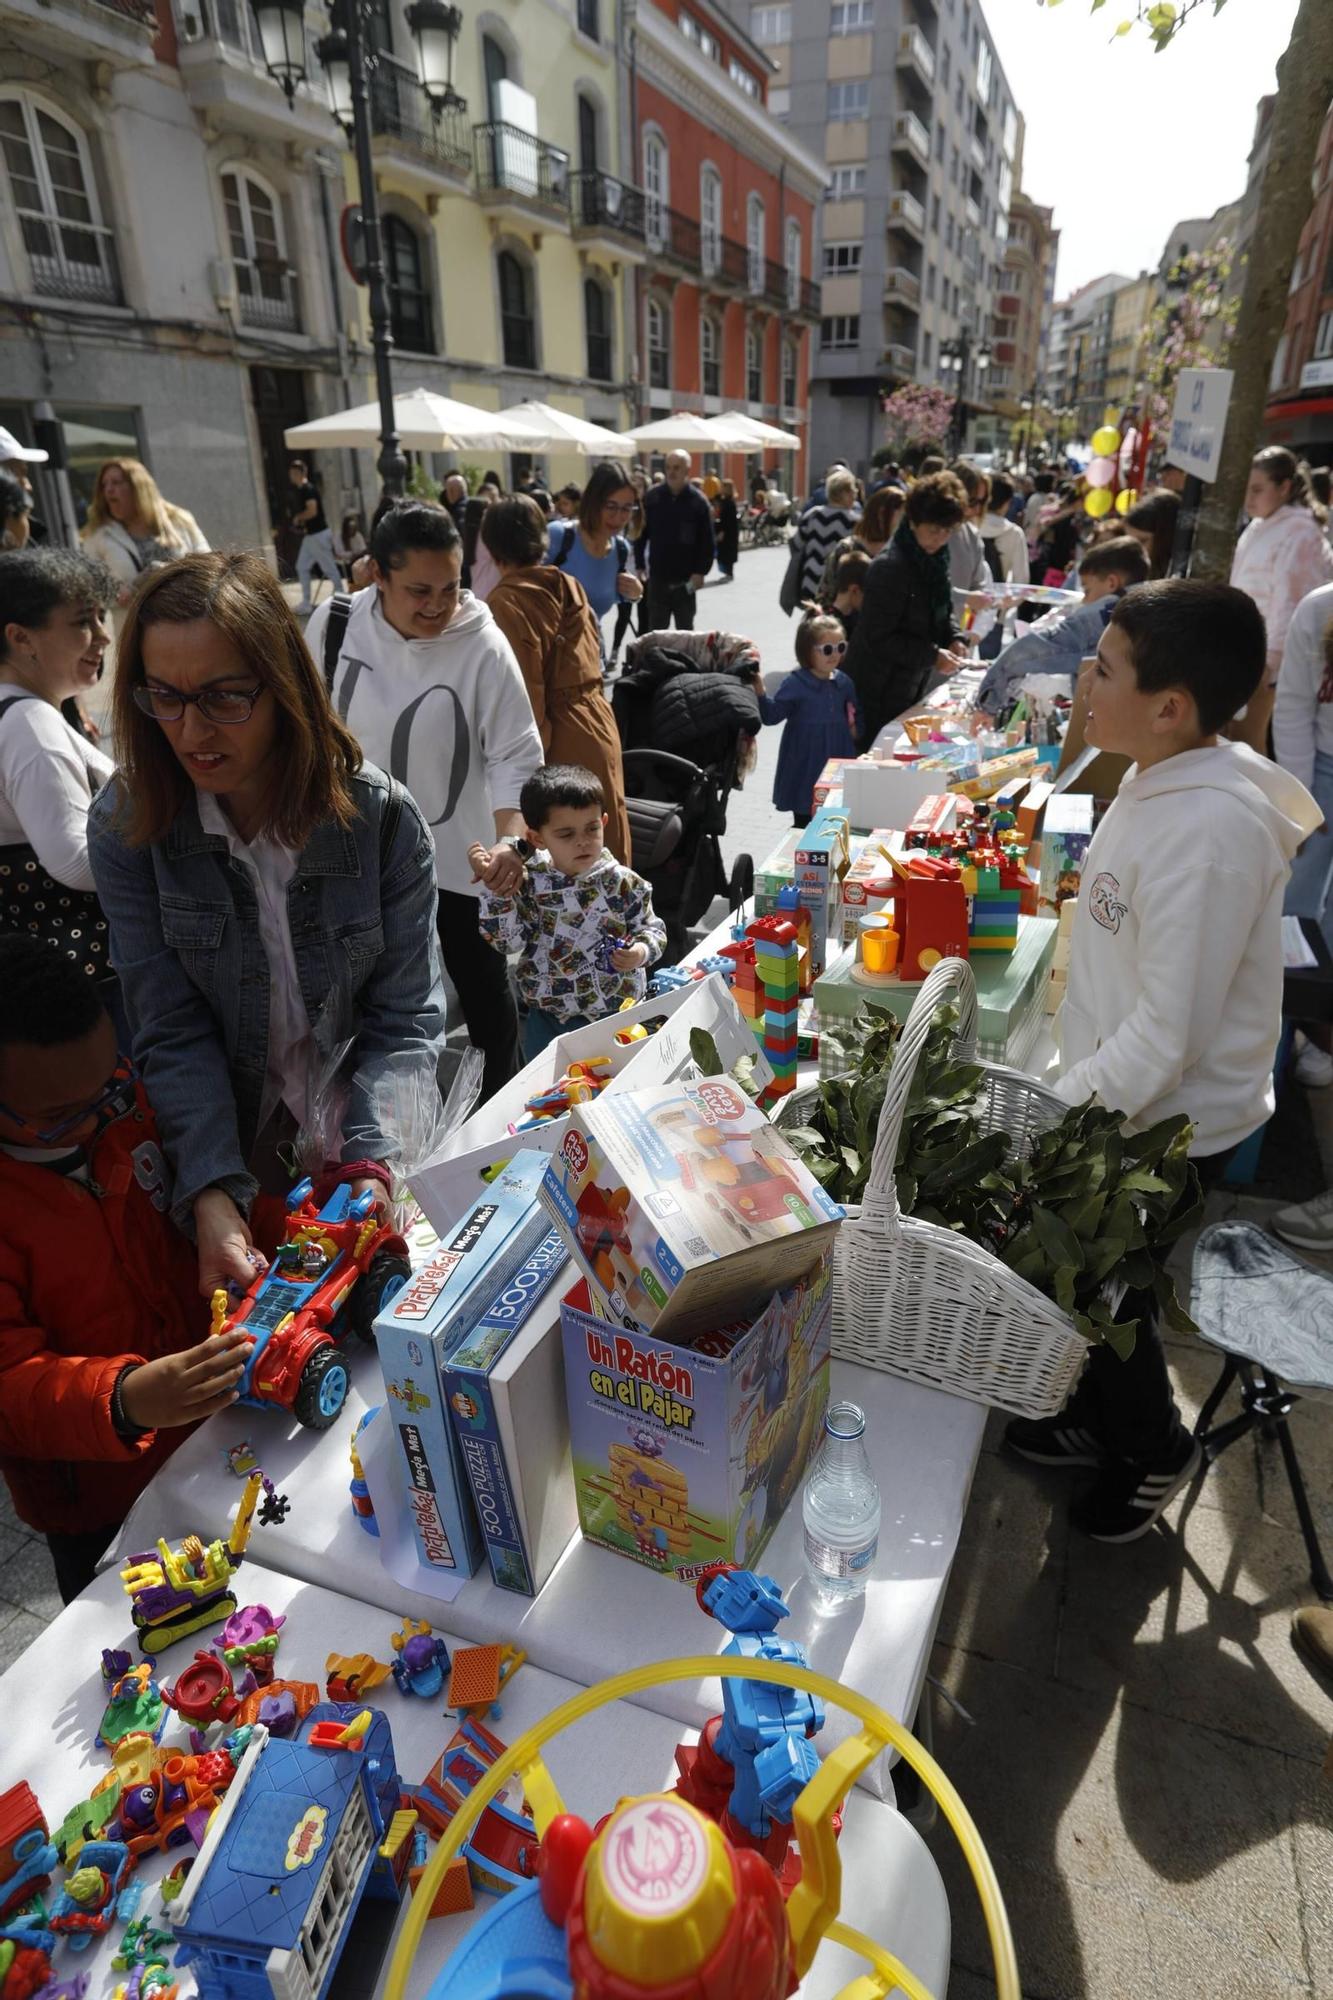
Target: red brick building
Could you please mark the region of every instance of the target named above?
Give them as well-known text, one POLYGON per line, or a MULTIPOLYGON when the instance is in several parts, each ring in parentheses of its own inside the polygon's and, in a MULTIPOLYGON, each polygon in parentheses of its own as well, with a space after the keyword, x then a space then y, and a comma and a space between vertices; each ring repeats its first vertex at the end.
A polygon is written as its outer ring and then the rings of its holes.
MULTIPOLYGON (((651 0, 638 9, 631 105, 649 258, 638 274, 640 422, 673 412, 742 412, 806 436, 810 333, 819 318, 819 288, 813 277, 815 205, 826 181, 826 168, 787 133, 767 105, 771 60, 710 0, 651 0)), ((791 492, 810 486, 804 451, 795 459, 766 454, 764 464, 780 468, 791 492)), ((725 469, 735 478, 743 473, 740 459, 730 459, 725 469)))
POLYGON ((1271 399, 1266 410, 1264 436, 1266 443, 1284 445, 1316 464, 1333 463, 1333 109, 1322 130, 1314 171, 1315 201, 1302 235, 1289 298, 1286 326, 1275 357, 1270 380, 1271 399))

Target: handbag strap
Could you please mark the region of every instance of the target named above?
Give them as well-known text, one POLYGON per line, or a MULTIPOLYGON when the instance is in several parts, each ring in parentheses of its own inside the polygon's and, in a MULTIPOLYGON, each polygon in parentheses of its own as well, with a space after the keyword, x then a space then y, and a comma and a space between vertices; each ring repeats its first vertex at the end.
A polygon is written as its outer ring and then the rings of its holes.
POLYGON ((29 693, 20 693, 0 699, 0 719, 13 706, 22 701, 38 699, 38 697, 29 693))
POLYGON ((946 957, 933 967, 920 989, 895 1050, 882 1108, 862 1208, 873 1208, 877 1220, 896 1225, 899 1215, 894 1170, 901 1133, 917 1065, 939 1006, 952 998, 958 997, 959 1023, 953 1051, 960 1060, 969 1061, 976 1057, 977 1003, 975 980, 966 960, 946 957))
POLYGON ((352 606, 353 599, 350 593, 336 592, 331 600, 329 617, 325 628, 322 664, 326 689, 331 701, 337 665, 352 606))

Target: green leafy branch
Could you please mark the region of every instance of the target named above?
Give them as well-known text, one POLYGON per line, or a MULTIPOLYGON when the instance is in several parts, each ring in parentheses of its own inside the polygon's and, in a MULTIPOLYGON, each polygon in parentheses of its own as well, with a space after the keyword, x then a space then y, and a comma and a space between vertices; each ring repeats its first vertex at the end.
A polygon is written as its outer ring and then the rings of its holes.
MULTIPOLYGON (((1138 0, 1133 15, 1118 22, 1114 30, 1112 40, 1132 34, 1136 26, 1142 26, 1149 34, 1158 53, 1164 51, 1180 32, 1189 17, 1205 5, 1210 6, 1214 15, 1220 12, 1227 0, 1138 0)), ((1091 12, 1096 13, 1108 4, 1108 0, 1091 0, 1091 12)), ((1052 8, 1060 4, 1062 0, 1037 0, 1037 4, 1052 8)))

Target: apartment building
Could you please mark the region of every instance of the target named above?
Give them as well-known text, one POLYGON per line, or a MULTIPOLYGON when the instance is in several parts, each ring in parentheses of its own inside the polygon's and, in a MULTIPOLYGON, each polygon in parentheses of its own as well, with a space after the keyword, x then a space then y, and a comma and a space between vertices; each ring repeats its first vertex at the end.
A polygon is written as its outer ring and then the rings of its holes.
POLYGON ((1020 120, 981 10, 969 0, 794 0, 794 4, 750 6, 750 33, 778 64, 768 102, 798 140, 825 162, 827 178, 819 234, 822 311, 811 381, 811 450, 816 467, 840 457, 863 467, 879 443, 882 394, 904 380, 949 383, 960 391, 969 419, 989 401, 978 352, 989 333, 1005 252, 1020 120), (941 355, 966 332, 970 350, 965 382, 941 363, 941 355))
POLYGON ((1314 202, 1302 234, 1298 258, 1292 273, 1286 323, 1273 363, 1264 428, 1264 442, 1285 445, 1318 466, 1333 463, 1333 109, 1322 128, 1314 174, 1314 202))
POLYGON ((1036 404, 1043 393, 1060 232, 1054 225, 1054 211, 1033 201, 1021 188, 1016 188, 1010 208, 1008 237, 992 327, 992 360, 987 385, 1000 421, 1001 442, 1008 444, 1014 426, 1024 419, 1023 403, 1036 404))

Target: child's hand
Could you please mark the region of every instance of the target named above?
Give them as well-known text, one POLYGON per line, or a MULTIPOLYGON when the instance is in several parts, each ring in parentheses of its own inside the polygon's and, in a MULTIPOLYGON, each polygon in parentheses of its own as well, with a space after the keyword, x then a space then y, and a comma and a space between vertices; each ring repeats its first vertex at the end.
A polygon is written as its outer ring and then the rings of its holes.
POLYGON ((523 878, 525 867, 524 859, 508 844, 502 843, 488 850, 478 843, 468 850, 468 859, 473 871, 473 876, 495 895, 509 895, 518 887, 523 878))
POLYGON ((638 942, 613 952, 610 956, 610 961, 615 970, 622 973, 628 973, 639 969, 646 964, 649 954, 648 945, 638 942))
POLYGON ((130 1423, 143 1430, 182 1427, 202 1420, 231 1405, 254 1339, 239 1328, 225 1334, 212 1335, 192 1349, 162 1357, 133 1368, 121 1381, 120 1405, 130 1423))
POLYGON ((213 1292, 233 1281, 246 1291, 257 1275, 267 1269, 267 1259, 254 1248, 250 1230, 231 1198, 220 1188, 207 1188, 196 1198, 193 1210, 199 1259, 199 1289, 202 1295, 211 1299, 213 1292))

